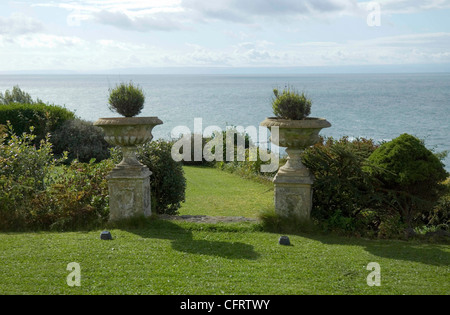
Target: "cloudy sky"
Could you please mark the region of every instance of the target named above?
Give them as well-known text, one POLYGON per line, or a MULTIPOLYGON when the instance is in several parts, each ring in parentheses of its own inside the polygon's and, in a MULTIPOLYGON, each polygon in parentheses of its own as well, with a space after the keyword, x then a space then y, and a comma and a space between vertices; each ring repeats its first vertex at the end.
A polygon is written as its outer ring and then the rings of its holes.
POLYGON ((0 72, 44 70, 99 71, 110 69, 164 67, 218 67, 222 68, 241 67, 326 67, 330 66, 427 65, 448 67, 450 61, 450 0, 382 0, 369 2, 353 0, 0 0, 0 72))

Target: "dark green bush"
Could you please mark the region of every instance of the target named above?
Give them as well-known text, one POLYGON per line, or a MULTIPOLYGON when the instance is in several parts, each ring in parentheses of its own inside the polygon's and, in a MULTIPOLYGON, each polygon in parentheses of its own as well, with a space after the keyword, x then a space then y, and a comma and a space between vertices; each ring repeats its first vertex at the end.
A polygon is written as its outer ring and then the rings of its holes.
POLYGON ((128 84, 122 83, 118 85, 113 89, 110 89, 109 102, 109 108, 123 116, 128 117, 133 117, 138 115, 142 111, 145 101, 145 97, 143 91, 140 87, 134 86, 131 82, 128 84))
POLYGON ((296 120, 300 120, 304 119, 310 115, 311 107, 312 103, 303 92, 301 94, 291 87, 287 87, 280 93, 278 89, 273 89, 274 97, 272 103, 273 112, 276 117, 285 119, 296 120))
POLYGON ((138 157, 141 162, 149 168, 152 173, 151 180, 152 212, 163 214, 176 214, 181 204, 185 199, 186 182, 181 162, 176 162, 172 159, 171 152, 173 142, 161 140, 157 140, 148 143, 140 147, 138 151, 138 157))
POLYGON ((47 105, 42 103, 30 104, 26 104, 12 103, 14 104, 0 105, 0 124, 5 124, 9 121, 13 127, 15 134, 29 133, 31 127, 35 128, 34 129, 33 133, 36 137, 34 143, 37 144, 46 137, 48 133, 51 133, 64 123, 65 121, 75 119, 75 114, 62 107, 54 105, 47 105))
POLYGON ((375 177, 383 183, 382 190, 386 195, 389 201, 385 206, 396 210, 407 225, 411 227, 415 224, 427 223, 426 218, 440 196, 442 187, 442 183, 448 176, 443 164, 436 155, 425 147, 424 143, 415 137, 407 134, 404 134, 389 142, 382 144, 377 150, 373 152, 369 158, 370 163, 373 167, 370 171, 375 177))
POLYGON ((72 120, 68 120, 61 124, 53 133, 51 137, 51 141, 53 145, 53 152, 58 155, 62 155, 64 151, 68 151, 68 160, 69 162, 75 159, 81 162, 87 163, 93 158, 99 161, 106 159, 110 157, 110 146, 104 139, 104 135, 102 129, 95 126, 90 122, 79 119, 72 120))
POLYGON ((345 137, 339 140, 331 138, 322 141, 304 152, 302 157, 304 165, 309 168, 315 177, 313 199, 313 207, 311 216, 329 230, 337 229, 352 232, 365 229, 372 223, 365 219, 361 221, 367 208, 375 208, 379 203, 380 195, 376 193, 377 181, 365 170, 367 157, 377 148, 371 139, 356 139, 352 141, 345 137))

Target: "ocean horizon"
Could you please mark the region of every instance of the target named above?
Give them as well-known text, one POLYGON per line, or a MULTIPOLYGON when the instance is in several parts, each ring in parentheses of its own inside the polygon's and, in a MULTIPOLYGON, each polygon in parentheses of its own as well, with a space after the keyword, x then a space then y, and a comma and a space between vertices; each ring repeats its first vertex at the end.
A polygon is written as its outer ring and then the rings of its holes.
MULTIPOLYGON (((450 73, 368 73, 318 74, 158 74, 151 75, 111 74, 0 74, 0 93, 18 86, 34 98, 38 98, 47 103, 63 106, 72 111, 80 118, 92 122, 103 117, 119 117, 108 109, 108 91, 118 83, 131 81, 142 87, 146 96, 145 106, 140 116, 157 116, 163 121, 163 125, 154 128, 154 138, 170 138, 172 130, 178 126, 185 126, 194 131, 194 118, 202 118, 203 128, 210 126, 218 126, 224 130, 227 126, 258 127, 260 122, 273 115, 271 106, 272 90, 290 85, 307 94, 313 101, 311 116, 325 118, 332 124, 332 128, 322 129, 321 136, 337 138, 347 136, 351 138, 369 138, 377 142, 388 141, 404 133, 413 135, 424 141, 427 147, 435 152, 450 151, 449 137, 450 133, 450 73)), ((447 170, 450 171, 450 156, 443 161, 447 170)))

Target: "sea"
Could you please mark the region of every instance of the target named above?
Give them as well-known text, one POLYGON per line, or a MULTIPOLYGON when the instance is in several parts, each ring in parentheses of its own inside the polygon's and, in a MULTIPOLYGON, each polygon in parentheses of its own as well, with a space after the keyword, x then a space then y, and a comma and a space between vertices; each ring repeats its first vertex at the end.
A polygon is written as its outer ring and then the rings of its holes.
MULTIPOLYGON (((213 125, 224 130, 229 126, 256 127, 267 117, 273 116, 271 102, 274 88, 283 89, 287 85, 307 94, 312 100, 311 117, 319 117, 327 119, 333 126, 321 131, 321 136, 337 138, 347 136, 351 139, 361 137, 372 139, 377 142, 388 141, 404 133, 413 135, 423 140, 427 148, 435 152, 450 151, 450 73, 410 73, 381 74, 365 74, 237 75, 132 75, 114 74, 90 75, 0 75, 0 92, 11 90, 14 86, 18 86, 34 98, 38 98, 47 103, 61 105, 74 112, 81 119, 93 121, 103 117, 119 117, 116 113, 111 112, 108 107, 108 95, 110 89, 123 82, 132 82, 143 89, 146 97, 145 106, 140 116, 158 116, 164 123, 153 130, 154 139, 169 138, 180 125, 194 132, 194 121, 201 122, 203 130, 213 125)), ((450 155, 442 161, 450 172, 450 155)))

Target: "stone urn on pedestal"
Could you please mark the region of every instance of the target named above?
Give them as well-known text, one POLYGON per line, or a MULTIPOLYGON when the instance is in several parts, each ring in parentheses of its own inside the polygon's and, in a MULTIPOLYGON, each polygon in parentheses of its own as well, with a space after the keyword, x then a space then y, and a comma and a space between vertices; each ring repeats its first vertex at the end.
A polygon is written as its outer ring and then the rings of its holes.
POLYGON ((137 146, 141 145, 152 140, 153 136, 152 131, 155 126, 163 124, 161 120, 156 117, 132 117, 139 114, 142 110, 145 99, 143 92, 140 88, 134 86, 131 84, 122 84, 111 90, 109 99, 110 109, 126 117, 112 118, 101 118, 93 124, 102 128, 104 132, 106 141, 112 145, 121 147, 123 155, 123 159, 112 171, 107 177, 109 192, 110 218, 111 221, 138 216, 151 216, 151 203, 150 180, 151 173, 149 169, 137 160, 136 156, 137 146))
POLYGON ((326 120, 322 118, 309 118, 311 102, 304 93, 300 94, 291 88, 287 88, 280 94, 275 88, 274 93, 275 97, 272 104, 275 117, 265 119, 260 125, 266 127, 271 130, 271 142, 278 146, 286 148, 286 152, 288 156, 287 163, 280 168, 273 180, 274 184, 274 194, 275 210, 276 214, 282 217, 295 217, 303 221, 309 221, 312 205, 312 199, 314 178, 310 171, 303 164, 301 160, 301 154, 307 148, 315 144, 320 140, 319 133, 321 129, 331 127, 331 124, 326 120))

